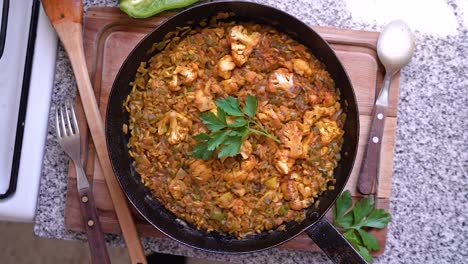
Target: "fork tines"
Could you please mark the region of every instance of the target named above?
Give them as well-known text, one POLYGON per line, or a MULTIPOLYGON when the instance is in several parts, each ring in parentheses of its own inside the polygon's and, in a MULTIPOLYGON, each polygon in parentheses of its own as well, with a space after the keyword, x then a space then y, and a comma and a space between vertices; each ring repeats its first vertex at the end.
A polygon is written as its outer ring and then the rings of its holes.
POLYGON ((77 123, 76 116, 73 103, 68 99, 65 103, 61 103, 57 106, 56 111, 56 128, 58 137, 61 138, 77 134, 79 134, 79 128, 77 123))

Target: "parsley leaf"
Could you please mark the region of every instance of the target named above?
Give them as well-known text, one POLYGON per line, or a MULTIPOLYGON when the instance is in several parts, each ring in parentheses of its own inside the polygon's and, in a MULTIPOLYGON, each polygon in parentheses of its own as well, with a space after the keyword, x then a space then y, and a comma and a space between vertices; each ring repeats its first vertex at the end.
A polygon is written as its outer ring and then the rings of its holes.
POLYGON ((349 191, 345 191, 341 196, 337 198, 335 205, 337 205, 333 208, 334 218, 334 219, 338 219, 342 217, 347 210, 350 209, 352 205, 351 194, 349 191))
POLYGON ((249 121, 247 119, 240 117, 242 118, 236 118, 234 122, 230 124, 228 124, 228 127, 232 127, 234 128, 239 127, 243 127, 247 125, 249 121))
POLYGON ((354 218, 354 225, 355 225, 361 222, 365 216, 367 216, 374 208, 374 203, 373 199, 369 197, 365 197, 360 201, 355 203, 353 210, 352 210, 354 218))
POLYGON ((202 141, 210 139, 210 136, 208 134, 204 133, 199 133, 201 134, 198 134, 192 137, 196 140, 201 141, 202 141))
POLYGON ((243 110, 243 111, 246 115, 250 117, 254 117, 258 106, 258 103, 256 99, 252 95, 248 94, 246 98, 245 104, 243 110))
POLYGON ((258 104, 256 98, 248 94, 242 112, 238 99, 230 96, 225 99, 216 100, 217 110, 215 115, 212 111, 200 114, 200 118, 202 122, 210 131, 210 133, 202 133, 191 137, 200 142, 191 150, 196 158, 201 158, 205 160, 209 159, 214 152, 218 150, 217 157, 221 158, 229 156, 234 156, 238 154, 245 138, 251 133, 263 135, 279 142, 278 139, 270 134, 254 119, 258 104))
POLYGON ((242 144, 242 140, 240 137, 236 136, 231 136, 227 138, 227 139, 223 144, 218 154, 218 158, 221 158, 229 156, 234 156, 238 154, 240 150, 242 144))
POLYGON ((391 221, 391 217, 390 214, 386 212, 382 209, 374 209, 369 215, 362 223, 362 226, 368 227, 372 227, 381 229, 385 228, 387 224, 391 221))
POLYGON ((227 124, 226 117, 226 113, 221 108, 217 108, 217 116, 219 120, 223 122, 223 124, 227 124))
POLYGON ((231 130, 230 135, 233 136, 238 136, 242 138, 243 139, 248 135, 249 131, 249 129, 245 127, 242 127, 242 128, 234 130, 231 130))
POLYGON ((375 237, 369 233, 361 229, 359 229, 357 230, 362 239, 364 245, 370 250, 379 250, 380 248, 380 246, 377 241, 375 237))
POLYGON ((381 229, 386 227, 391 218, 390 214, 381 209, 374 208, 374 202, 373 198, 367 197, 355 203, 353 208, 351 193, 349 191, 345 191, 336 201, 335 206, 333 209, 333 222, 343 233, 343 235, 357 251, 366 261, 371 262, 372 258, 369 252, 370 251, 380 250, 380 246, 374 236, 370 233, 362 228, 376 228, 381 229))
POLYGON ((347 214, 341 217, 337 218, 335 218, 335 224, 345 229, 351 228, 351 227, 353 224, 353 216, 352 212, 348 212, 347 214))
POLYGON ((212 112, 205 112, 207 113, 202 113, 200 116, 201 121, 205 124, 208 128, 209 129, 214 132, 218 131, 226 127, 227 126, 226 122, 220 119, 212 112))
POLYGON ((206 142, 207 144, 207 150, 210 151, 214 151, 220 144, 224 142, 229 133, 229 131, 225 130, 223 131, 218 131, 211 134, 210 139, 206 142))
POLYGON ((196 157, 201 158, 206 160, 207 159, 212 155, 213 151, 209 151, 208 149, 207 142, 203 142, 203 143, 197 145, 192 149, 193 153, 196 157))
POLYGON ((368 249, 360 245, 358 245, 356 249, 359 254, 368 262, 372 262, 372 256, 370 254, 368 249))
POLYGON ((243 116, 243 114, 241 110, 239 105, 239 101, 235 98, 231 96, 229 96, 225 99, 224 99, 216 101, 216 106, 221 109, 225 111, 224 112, 232 116, 239 116, 237 117, 243 116))
POLYGON ((343 235, 348 241, 349 242, 353 245, 353 247, 357 248, 357 246, 362 244, 362 241, 360 237, 356 235, 355 230, 351 229, 344 233, 343 235))

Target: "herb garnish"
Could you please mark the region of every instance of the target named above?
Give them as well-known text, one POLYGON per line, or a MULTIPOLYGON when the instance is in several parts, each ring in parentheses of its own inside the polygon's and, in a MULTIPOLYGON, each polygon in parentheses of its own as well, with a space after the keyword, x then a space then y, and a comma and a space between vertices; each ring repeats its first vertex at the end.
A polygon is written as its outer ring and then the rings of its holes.
POLYGON ((206 160, 212 155, 215 150, 219 150, 217 157, 221 158, 229 156, 233 157, 239 153, 243 142, 249 134, 254 133, 266 136, 277 142, 281 142, 277 138, 267 132, 263 126, 255 120, 255 116, 258 105, 256 98, 248 93, 243 108, 240 107, 239 100, 231 96, 216 101, 217 110, 217 114, 210 112, 200 114, 200 118, 210 131, 210 133, 203 133, 193 136, 194 139, 201 142, 193 148, 194 157, 206 160))
POLYGON ((364 198, 360 201, 355 203, 354 208, 350 209, 352 205, 351 193, 347 189, 337 200, 333 212, 334 224, 338 226, 343 235, 352 245, 366 261, 371 262, 372 258, 369 251, 375 251, 381 249, 375 237, 371 234, 362 228, 375 228, 382 229, 386 227, 391 218, 390 214, 382 209, 378 209, 374 208, 374 202, 373 198, 369 197, 364 198))

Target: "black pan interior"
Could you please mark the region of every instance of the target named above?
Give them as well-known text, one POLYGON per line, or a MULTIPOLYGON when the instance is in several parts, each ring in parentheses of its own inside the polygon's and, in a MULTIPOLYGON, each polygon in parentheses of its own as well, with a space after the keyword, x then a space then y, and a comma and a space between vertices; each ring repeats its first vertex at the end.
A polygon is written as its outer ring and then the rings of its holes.
POLYGON ((158 27, 138 44, 123 64, 116 78, 111 91, 106 116, 106 133, 109 155, 115 173, 122 188, 130 201, 139 212, 153 225, 163 233, 184 244, 197 248, 213 252, 227 252, 236 253, 257 251, 278 245, 294 237, 313 224, 330 208, 348 180, 356 155, 359 131, 358 113, 355 96, 349 79, 342 65, 329 45, 313 30, 305 24, 286 13, 270 7, 254 3, 237 1, 206 3, 190 8, 172 17, 158 27), (133 79, 140 62, 148 60, 153 54, 147 54, 154 42, 160 42, 167 33, 173 31, 179 26, 185 26, 188 21, 199 21, 225 11, 234 12, 237 18, 271 25, 281 31, 286 32, 309 48, 312 53, 326 65, 342 95, 342 104, 347 115, 345 126, 344 145, 341 153, 342 158, 334 172, 336 180, 335 189, 324 193, 320 198, 318 209, 309 208, 306 219, 300 223, 287 223, 287 231, 283 232, 273 231, 248 236, 240 240, 232 236, 198 230, 192 226, 178 219, 163 207, 140 182, 140 178, 132 166, 132 160, 129 156, 127 147, 128 137, 123 134, 122 125, 128 122, 128 113, 122 110, 122 105, 131 89, 129 84, 133 79))

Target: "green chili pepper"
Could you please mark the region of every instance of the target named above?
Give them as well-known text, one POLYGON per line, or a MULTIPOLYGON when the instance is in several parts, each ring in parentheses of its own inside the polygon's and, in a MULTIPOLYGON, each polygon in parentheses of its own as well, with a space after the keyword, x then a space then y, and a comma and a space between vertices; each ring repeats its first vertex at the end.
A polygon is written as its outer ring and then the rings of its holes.
POLYGON ((227 215, 226 214, 221 212, 222 211, 215 211, 217 210, 213 211, 211 215, 211 219, 221 221, 226 219, 227 217, 227 215))
POLYGON ((121 10, 126 13, 130 16, 136 18, 146 18, 154 15, 163 11, 173 9, 185 7, 198 2, 198 0, 119 0, 119 5, 121 10))

